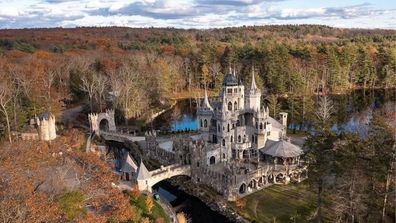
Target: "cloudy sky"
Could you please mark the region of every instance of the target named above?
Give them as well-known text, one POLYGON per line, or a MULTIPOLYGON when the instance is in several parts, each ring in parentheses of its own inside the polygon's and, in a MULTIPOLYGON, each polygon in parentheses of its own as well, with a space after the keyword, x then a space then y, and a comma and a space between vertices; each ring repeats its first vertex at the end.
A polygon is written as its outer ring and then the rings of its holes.
POLYGON ((249 25, 284 24, 321 24, 339 27, 372 28, 387 28, 396 29, 396 0, 390 0, 95 0, 0 0, 0 28, 60 27, 95 26, 164 27, 191 28, 206 28, 249 25))

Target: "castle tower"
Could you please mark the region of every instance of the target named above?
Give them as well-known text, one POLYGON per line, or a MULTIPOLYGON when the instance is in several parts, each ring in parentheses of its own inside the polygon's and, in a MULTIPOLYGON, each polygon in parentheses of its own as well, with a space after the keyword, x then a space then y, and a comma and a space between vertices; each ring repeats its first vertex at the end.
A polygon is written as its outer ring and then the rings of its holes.
POLYGON ((204 133, 208 133, 211 124, 211 120, 213 113, 213 109, 209 102, 206 87, 205 90, 205 95, 202 106, 199 107, 197 113, 198 119, 199 131, 204 133))
POLYGON ((254 67, 252 70, 252 79, 251 86, 246 96, 246 108, 251 109, 255 111, 260 111, 261 99, 261 92, 257 87, 255 80, 255 78, 254 67))
POLYGON ((282 132, 282 137, 286 137, 287 125, 287 115, 289 115, 285 112, 281 112, 279 113, 280 117, 280 120, 283 127, 282 132))
POLYGON ((54 116, 51 114, 45 113, 43 113, 38 116, 40 117, 36 117, 36 121, 39 135, 40 140, 48 141, 53 140, 56 138, 56 129, 55 116, 54 116))

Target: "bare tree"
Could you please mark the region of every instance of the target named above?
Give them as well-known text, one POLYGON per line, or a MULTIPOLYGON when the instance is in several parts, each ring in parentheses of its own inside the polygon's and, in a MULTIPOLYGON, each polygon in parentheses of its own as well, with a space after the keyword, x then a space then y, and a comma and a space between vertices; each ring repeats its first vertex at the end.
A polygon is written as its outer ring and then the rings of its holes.
POLYGON ((43 82, 46 90, 47 95, 46 96, 47 101, 48 105, 47 105, 50 112, 51 112, 51 105, 52 101, 51 94, 51 89, 55 81, 56 76, 56 72, 52 69, 51 68, 47 68, 45 71, 43 78, 43 82))
POLYGON ((96 87, 95 94, 97 102, 98 102, 100 111, 102 112, 102 100, 106 99, 105 98, 105 95, 108 84, 108 80, 106 76, 97 74, 99 75, 97 75, 94 76, 94 81, 96 82, 95 87, 96 87))
POLYGON ((90 111, 93 112, 93 101, 92 101, 95 94, 97 88, 96 87, 97 83, 94 79, 94 75, 90 75, 92 74, 90 73, 86 75, 85 75, 81 78, 81 82, 80 89, 88 94, 90 107, 90 111))
POLYGON ((321 126, 325 126, 327 124, 331 117, 334 111, 334 105, 331 99, 327 96, 323 96, 319 99, 318 106, 318 107, 315 113, 318 120, 321 125, 321 126))
POLYGON ((1 83, 0 86, 0 110, 3 114, 6 120, 7 130, 8 138, 9 142, 12 142, 11 135, 10 125, 10 121, 8 111, 8 107, 9 105, 12 100, 12 91, 10 85, 8 85, 5 83, 1 83))
POLYGON ((127 126, 129 118, 136 117, 142 113, 147 104, 144 99, 144 92, 142 88, 142 84, 143 78, 130 66, 125 66, 118 71, 116 75, 112 75, 110 81, 111 87, 113 91, 115 98, 115 105, 119 107, 124 113, 125 119, 125 123, 127 126))

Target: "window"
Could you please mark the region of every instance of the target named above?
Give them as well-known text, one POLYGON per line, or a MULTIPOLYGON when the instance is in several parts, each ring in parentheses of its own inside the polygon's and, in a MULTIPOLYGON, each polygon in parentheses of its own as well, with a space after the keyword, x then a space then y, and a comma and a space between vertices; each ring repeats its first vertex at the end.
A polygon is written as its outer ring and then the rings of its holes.
POLYGON ((223 153, 223 159, 227 158, 226 157, 225 153, 223 153))
POLYGON ((230 101, 228 104, 228 110, 231 111, 232 111, 232 103, 230 101))
POLYGON ((221 130, 219 123, 218 126, 218 128, 217 129, 219 133, 221 130))
POLYGON ((198 168, 200 165, 200 163, 198 161, 196 165, 197 165, 198 168))
POLYGON ((254 143, 255 142, 254 137, 254 135, 252 135, 251 138, 251 142, 254 143))
POLYGON ((203 127, 203 123, 201 118, 200 123, 200 127, 203 127))
POLYGON ((231 125, 227 124, 227 132, 230 132, 230 126, 231 125))
POLYGON ((233 140, 233 136, 231 136, 230 141, 232 144, 233 140))
POLYGON ((234 90, 234 93, 237 93, 238 91, 238 89, 236 87, 234 90))
POLYGON ((232 88, 228 88, 227 91, 228 94, 232 94, 232 88))
POLYGON ((240 122, 238 118, 237 123, 237 124, 235 125, 240 126, 240 122))
POLYGON ((222 145, 225 146, 225 139, 222 140, 222 145))
POLYGON ((260 129, 263 129, 263 123, 260 123, 260 129))
POLYGON ((270 136, 270 131, 268 131, 267 134, 267 136, 270 136))
POLYGON ((238 110, 237 102, 234 102, 234 109, 235 111, 238 110))
POLYGON ((256 121, 255 126, 257 130, 258 128, 258 123, 256 121))
POLYGON ((241 141, 241 136, 239 134, 238 139, 239 144, 241 141))
POLYGON ((205 118, 204 123, 204 127, 207 128, 207 120, 205 118))
POLYGON ((246 141, 246 135, 244 135, 243 140, 244 144, 246 141))

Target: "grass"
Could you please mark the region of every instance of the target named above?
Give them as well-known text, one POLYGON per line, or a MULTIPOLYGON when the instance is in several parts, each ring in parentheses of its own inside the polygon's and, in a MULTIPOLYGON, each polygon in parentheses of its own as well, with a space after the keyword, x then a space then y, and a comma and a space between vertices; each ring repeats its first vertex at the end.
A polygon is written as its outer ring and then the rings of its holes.
POLYGON ((245 197, 246 205, 242 210, 237 208, 234 202, 229 205, 245 218, 253 222, 306 222, 310 219, 314 212, 316 207, 316 198, 315 193, 310 191, 308 187, 304 182, 299 184, 281 185, 274 185, 252 194, 245 197))
POLYGON ((140 194, 138 198, 135 199, 128 191, 128 195, 130 196, 130 202, 134 209, 135 216, 132 222, 141 222, 143 218, 149 218, 151 223, 152 222, 153 222, 160 218, 162 218, 164 223, 170 223, 170 221, 169 217, 160 205, 155 201, 154 200, 154 205, 150 214, 148 211, 145 204, 145 200, 148 195, 144 194, 140 194))
POLYGON ((70 191, 72 192, 67 192, 60 195, 57 199, 57 201, 59 205, 61 210, 65 215, 67 219, 68 220, 72 220, 79 216, 80 215, 85 213, 84 206, 84 194, 78 191, 70 191))

